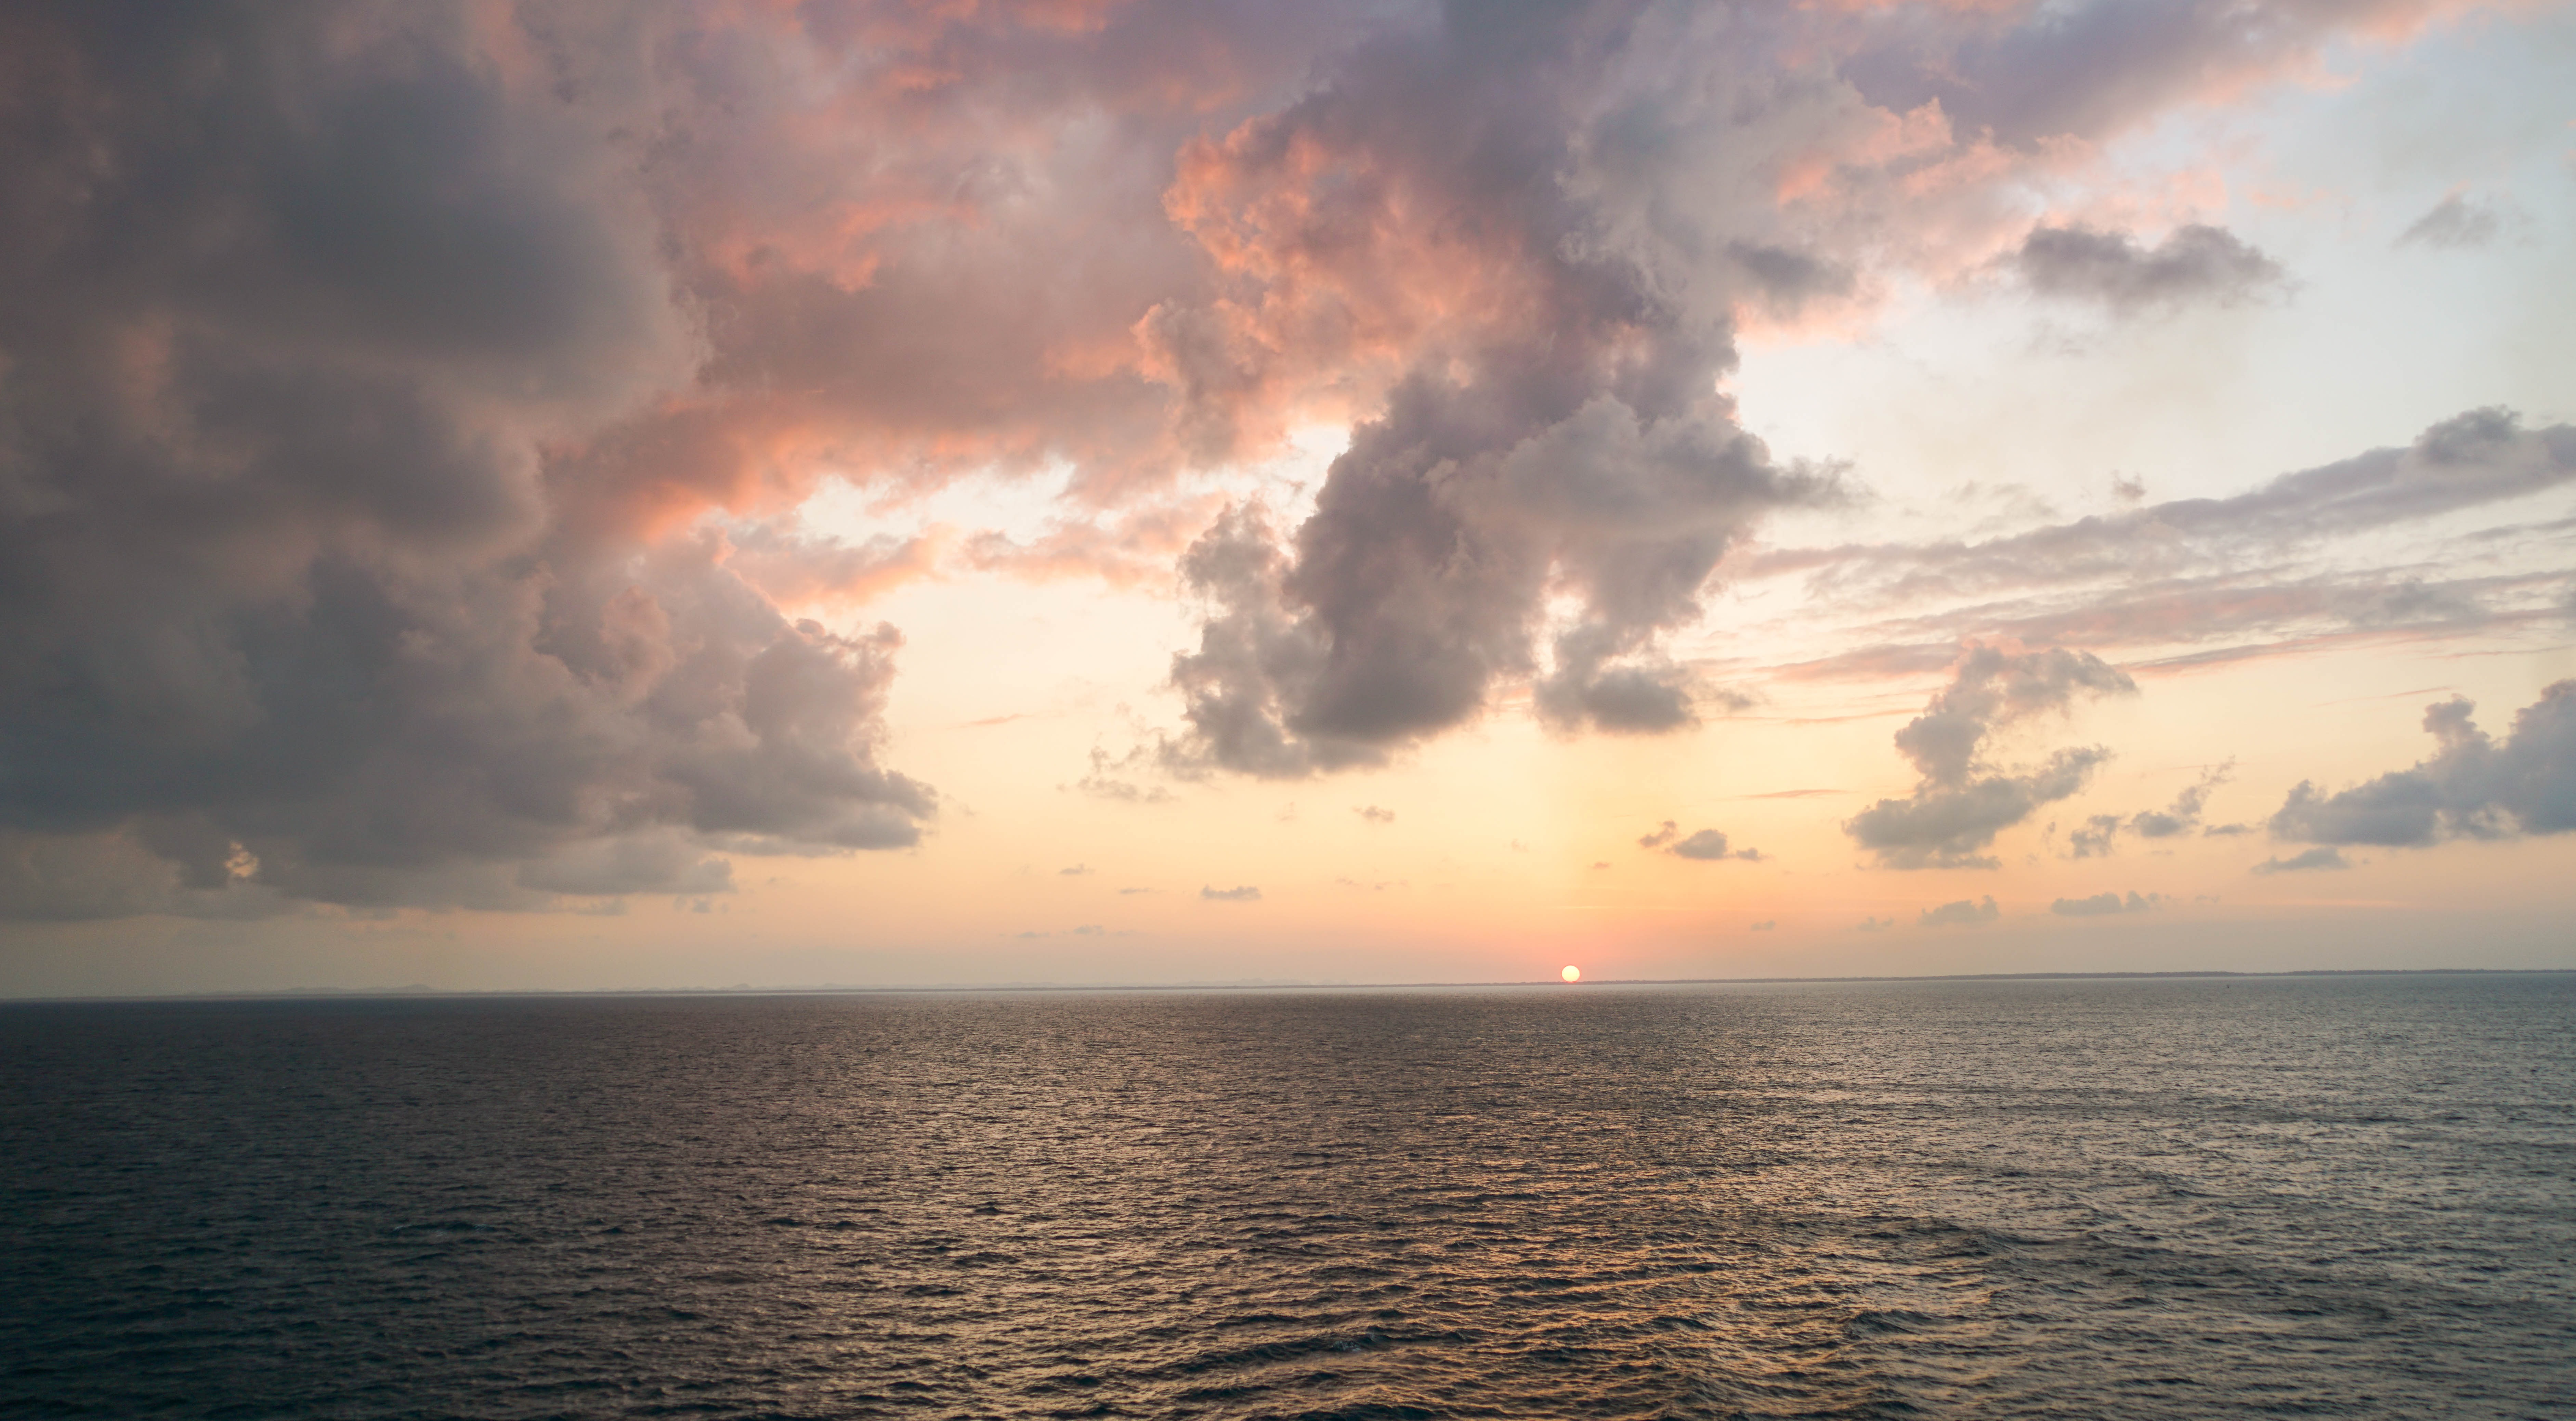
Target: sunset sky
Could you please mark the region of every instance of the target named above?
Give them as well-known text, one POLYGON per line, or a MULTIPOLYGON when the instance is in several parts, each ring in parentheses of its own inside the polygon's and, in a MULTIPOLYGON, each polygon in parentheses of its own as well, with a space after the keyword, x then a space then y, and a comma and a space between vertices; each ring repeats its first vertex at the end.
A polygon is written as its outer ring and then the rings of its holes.
POLYGON ((2399 0, 1783 0, 1773 4, 1147 0, 31 5, 0 16, 0 995, 293 989, 1507 981, 2127 970, 2576 966, 2576 6, 2399 0))

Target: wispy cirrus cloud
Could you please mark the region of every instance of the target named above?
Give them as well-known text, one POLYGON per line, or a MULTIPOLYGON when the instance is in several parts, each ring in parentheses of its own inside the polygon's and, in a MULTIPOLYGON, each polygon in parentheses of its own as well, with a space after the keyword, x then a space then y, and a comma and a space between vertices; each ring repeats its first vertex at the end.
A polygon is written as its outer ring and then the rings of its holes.
POLYGON ((2191 665, 2381 642, 2458 639, 2564 626, 2576 581, 2553 552, 2566 527, 2563 512, 2534 501, 2576 486, 2576 426, 2525 427, 2509 411, 2482 408, 2433 425, 2413 442, 2277 478, 2235 497, 2169 501, 1981 538, 1767 550, 1742 556, 1725 569, 1748 585, 1794 579, 1801 620, 1839 623, 1845 648, 1770 668, 1765 674, 1794 681, 1922 676, 1945 665, 1961 639, 1991 638, 2086 649, 2141 667, 2191 665))

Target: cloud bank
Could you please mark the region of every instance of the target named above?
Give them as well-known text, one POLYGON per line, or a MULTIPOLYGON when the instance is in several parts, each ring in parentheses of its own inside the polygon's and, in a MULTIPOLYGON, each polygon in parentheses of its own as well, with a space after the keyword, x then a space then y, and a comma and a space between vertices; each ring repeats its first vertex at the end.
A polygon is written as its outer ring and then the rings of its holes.
MULTIPOLYGON (((1113 0, 1019 6, 358 3, 312 7, 92 2, 0 15, 0 839, 11 904, 58 915, 269 912, 301 902, 513 908, 626 893, 721 891, 732 855, 888 849, 918 842, 940 801, 898 767, 885 728, 902 636, 852 609, 935 569, 1149 581, 1173 555, 1207 616, 1170 675, 1185 717, 1165 768, 1289 778, 1373 763, 1521 695, 1558 731, 1653 735, 1689 726, 1718 695, 1672 654, 1721 563, 1770 514, 1842 497, 1835 474, 1774 459, 1719 392, 1743 324, 1867 310, 1892 277, 1978 271, 2018 248, 2031 277, 2114 303, 2225 296, 2263 259, 2190 227, 2154 248, 2033 233, 2024 183, 2175 106, 2296 72, 2342 36, 2401 33, 2443 12, 2432 0, 1727 7, 1631 0, 1540 6, 1113 0), (1065 471, 1065 518, 1043 536, 835 541, 806 534, 793 511, 835 479, 891 506, 962 477, 1022 477, 1065 471), (1216 517, 1183 476, 1267 456, 1314 420, 1353 430, 1307 515, 1290 528, 1252 504, 1216 517)), ((2476 428, 2293 492, 2329 524, 2563 473, 2569 437, 2476 428)), ((2059 530, 2055 567, 2143 534, 2160 547, 2262 535, 2263 509, 2167 506, 2146 526, 2059 530)), ((1960 826, 1892 828, 1888 855, 1965 861, 2014 811, 1960 803, 1960 826)), ((1993 546, 1918 550, 1889 564, 1966 584, 2014 557, 1993 546)), ((1926 773, 1929 791, 2054 797, 2053 781, 1926 773)), ((2426 586, 2408 607, 2488 606, 2498 589, 2426 586)), ((1108 797, 1158 798, 1103 761, 1082 784, 1108 797)))
POLYGON ((588 117, 476 50, 458 18, 435 10, 101 7, 17 11, 0 153, 11 205, 0 230, 0 717, 0 824, 25 835, 103 835, 161 856, 190 894, 241 881, 286 897, 358 904, 532 906, 552 895, 721 889, 727 876, 709 848, 816 853, 913 843, 936 804, 930 789, 880 764, 881 714, 900 638, 888 627, 845 635, 784 616, 702 539, 652 547, 572 537, 555 516, 557 455, 689 380, 702 351, 623 159, 588 117))
POLYGON ((2576 831, 2576 681, 2560 681, 2544 689, 2539 700, 2517 712, 2508 736, 2499 743, 2473 722, 2474 703, 2459 697, 2427 707, 2422 724, 2439 746, 2434 755, 2408 768, 2329 794, 2306 780, 2296 786, 2268 824, 2274 838, 2327 845, 2425 846, 2451 837, 2491 838, 2576 831))

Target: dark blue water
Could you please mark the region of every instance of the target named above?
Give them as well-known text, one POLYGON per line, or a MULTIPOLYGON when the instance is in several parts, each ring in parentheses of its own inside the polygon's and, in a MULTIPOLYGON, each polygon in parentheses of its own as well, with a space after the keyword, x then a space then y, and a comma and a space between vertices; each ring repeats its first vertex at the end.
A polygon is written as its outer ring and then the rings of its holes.
POLYGON ((2533 976, 1444 992, 329 1001, 0 1006, 0 1412, 10 1417, 2027 1416, 2105 1418, 2264 1415, 2562 1417, 2576 1414, 2576 978, 2533 976))

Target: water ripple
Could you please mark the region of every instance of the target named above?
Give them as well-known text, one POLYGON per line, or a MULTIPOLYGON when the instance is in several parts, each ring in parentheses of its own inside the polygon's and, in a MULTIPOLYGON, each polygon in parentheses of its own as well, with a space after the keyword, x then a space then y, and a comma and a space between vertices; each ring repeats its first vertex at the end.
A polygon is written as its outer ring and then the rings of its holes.
POLYGON ((2502 1417, 2576 1414, 2576 1032, 2570 981, 2548 977, 2239 982, 2007 983, 1637 991, 352 1001, 0 1007, 0 1412, 13 1416, 388 1417, 2191 1417, 2290 1413, 2502 1417))

